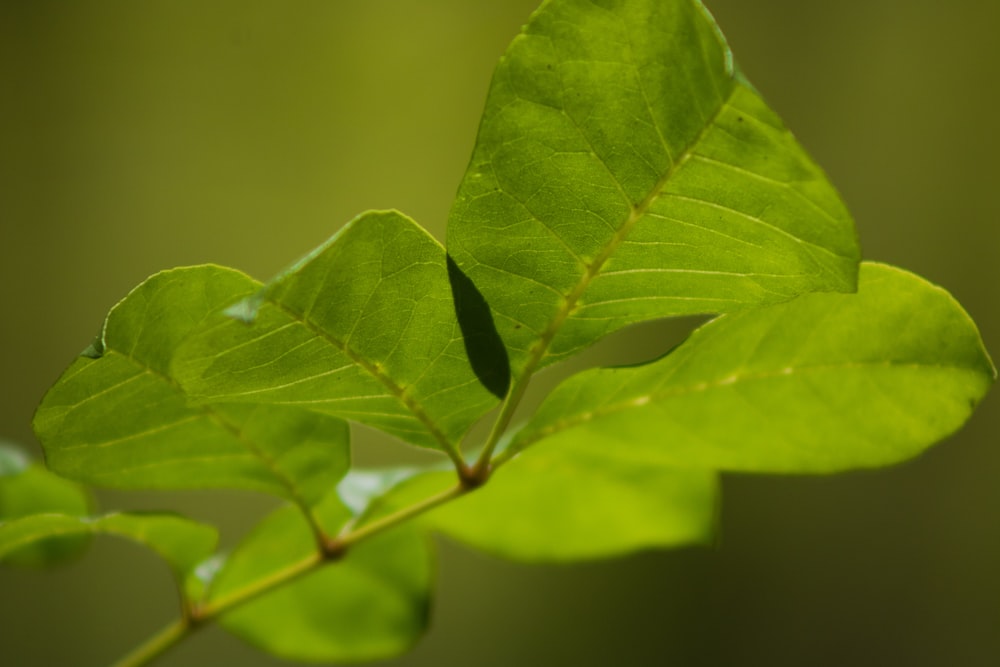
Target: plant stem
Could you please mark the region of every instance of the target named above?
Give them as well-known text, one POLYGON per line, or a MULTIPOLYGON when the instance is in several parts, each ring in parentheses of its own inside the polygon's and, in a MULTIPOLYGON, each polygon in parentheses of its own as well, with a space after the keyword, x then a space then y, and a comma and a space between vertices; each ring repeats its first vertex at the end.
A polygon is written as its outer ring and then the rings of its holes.
POLYGON ((186 619, 178 619, 168 625, 134 650, 113 664, 112 667, 138 667, 148 664, 186 637, 194 628, 186 619))
POLYGON ((529 367, 524 374, 514 383, 505 399, 500 412, 493 426, 483 449, 472 470, 471 477, 477 479, 484 480, 488 474, 493 453, 499 441, 505 432, 527 388, 533 369, 529 367))
POLYGON ((419 515, 460 496, 475 488, 461 483, 450 489, 425 499, 417 503, 352 530, 334 540, 332 547, 346 548, 383 531, 419 515))
MULTIPOLYGON (((486 482, 490 472, 492 455, 522 399, 535 369, 548 344, 536 351, 522 374, 509 391, 480 456, 471 468, 466 466, 460 454, 452 447, 444 447, 459 473, 460 481, 457 485, 435 495, 357 528, 353 528, 333 539, 324 538, 322 531, 318 531, 319 549, 301 560, 201 607, 195 607, 182 618, 172 623, 116 663, 111 667, 142 667, 150 663, 202 625, 228 611, 328 564, 335 562, 352 546, 474 490, 486 482)), ((306 517, 315 530, 319 527, 314 517, 303 507, 306 517)))
POLYGON ((336 562, 348 548, 471 491, 476 487, 460 483, 453 487, 405 508, 347 532, 328 542, 325 547, 290 565, 253 582, 246 586, 201 607, 195 607, 182 618, 171 623, 134 650, 113 664, 112 667, 141 667, 150 663, 204 624, 213 620, 222 614, 274 589, 287 584, 323 566, 336 562))
POLYGON ((277 587, 288 583, 316 569, 321 565, 330 561, 321 552, 317 551, 298 561, 284 568, 252 582, 248 585, 216 600, 212 603, 195 609, 192 614, 195 621, 200 624, 213 619, 226 611, 245 603, 277 587))

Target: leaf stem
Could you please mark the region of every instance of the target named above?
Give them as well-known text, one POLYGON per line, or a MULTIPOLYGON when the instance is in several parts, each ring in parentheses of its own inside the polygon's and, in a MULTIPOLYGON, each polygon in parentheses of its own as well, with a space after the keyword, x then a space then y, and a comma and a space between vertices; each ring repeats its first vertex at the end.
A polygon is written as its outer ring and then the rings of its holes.
POLYGON ((186 637, 195 627, 187 620, 183 618, 175 621, 166 626, 153 636, 134 650, 113 664, 112 667, 138 667, 148 664, 186 637))
POLYGON ((522 375, 520 379, 514 383, 505 399, 498 416, 485 443, 483 450, 475 463, 469 476, 471 479, 484 480, 489 475, 492 456, 501 438, 504 434, 525 392, 530 380, 532 369, 528 369, 526 373, 522 375))
POLYGON ((351 530, 335 539, 330 546, 345 549, 363 540, 373 536, 460 496, 475 488, 464 483, 460 483, 455 486, 412 505, 351 530))
POLYGON ((244 587, 217 599, 213 602, 193 610, 192 617, 196 623, 200 624, 211 620, 228 610, 245 603, 279 586, 289 583, 302 576, 312 571, 324 563, 333 560, 324 556, 323 552, 317 551, 300 560, 255 581, 244 587))
POLYGON ((141 645, 112 665, 112 667, 141 667, 150 663, 204 624, 210 622, 219 616, 264 594, 289 583, 324 566, 340 560, 350 547, 469 492, 477 487, 463 481, 446 490, 407 507, 357 528, 353 528, 334 539, 327 539, 321 548, 298 561, 200 607, 185 608, 184 616, 168 625, 141 645))

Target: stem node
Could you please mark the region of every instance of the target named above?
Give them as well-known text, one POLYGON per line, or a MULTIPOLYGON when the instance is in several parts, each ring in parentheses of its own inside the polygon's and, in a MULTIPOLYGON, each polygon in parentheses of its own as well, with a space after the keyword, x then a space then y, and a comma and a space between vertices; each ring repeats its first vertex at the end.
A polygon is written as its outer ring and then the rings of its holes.
POLYGON ((492 472, 492 467, 488 461, 481 461, 474 465, 463 465, 458 470, 459 481, 462 489, 467 492, 478 488, 486 484, 492 472))

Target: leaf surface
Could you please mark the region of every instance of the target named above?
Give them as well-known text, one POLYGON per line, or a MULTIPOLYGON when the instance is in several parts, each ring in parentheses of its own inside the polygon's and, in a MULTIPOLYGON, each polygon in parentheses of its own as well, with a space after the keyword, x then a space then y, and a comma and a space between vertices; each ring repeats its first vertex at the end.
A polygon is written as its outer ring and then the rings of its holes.
POLYGON ((532 446, 561 452, 566 458, 593 455, 648 465, 762 472, 827 472, 885 465, 909 458, 961 427, 990 386, 996 374, 973 322, 950 294, 914 275, 892 266, 864 263, 857 294, 808 294, 786 303, 722 316, 702 327, 670 354, 644 366, 586 371, 567 380, 554 391, 515 440, 514 449, 532 446))
POLYGON ((735 70, 724 38, 703 6, 692 0, 619 0, 599 3, 582 0, 555 0, 545 3, 510 46, 495 72, 474 152, 448 221, 448 251, 493 307, 499 333, 508 348, 515 377, 565 357, 629 323, 672 315, 727 312, 750 305, 781 301, 809 291, 853 291, 859 254, 852 220, 834 189, 777 117, 735 70))
POLYGON ((213 527, 174 515, 114 513, 97 517, 89 517, 55 513, 47 513, 26 516, 0 523, 0 559, 20 552, 29 546, 58 537, 85 536, 100 534, 117 535, 148 546, 165 559, 179 580, 183 581, 184 577, 200 561, 210 555, 216 546, 218 535, 213 527))
POLYGON ((304 407, 371 425, 417 445, 452 451, 469 426, 498 400, 480 381, 469 359, 455 308, 444 249, 426 231, 398 212, 365 213, 348 224, 328 242, 230 311, 234 318, 216 323, 200 333, 185 347, 176 367, 184 387, 205 402, 228 401, 304 407))
POLYGON ((99 340, 71 365, 43 400, 33 424, 53 470, 72 479, 119 488, 169 488, 236 487, 270 492, 310 506, 333 486, 349 465, 349 433, 346 422, 290 406, 193 404, 174 376, 170 366, 177 347, 203 321, 220 318, 219 311, 259 289, 259 283, 236 271, 216 266, 197 266, 161 272, 146 280, 110 311, 99 340))
MULTIPOLYGON (((643 549, 672 547, 687 544, 705 544, 713 534, 718 500, 716 476, 712 471, 673 470, 646 466, 633 462, 564 454, 541 447, 523 454, 496 471, 486 486, 433 510, 417 519, 418 524, 465 544, 500 557, 526 562, 567 562, 612 557, 643 549)), ((428 472, 401 483, 373 505, 367 519, 375 518, 448 489, 456 484, 454 472, 428 472)))
MULTIPOLYGON (((6 525, 27 516, 42 513, 61 513, 72 517, 87 515, 91 510, 93 501, 86 489, 71 481, 59 477, 38 464, 32 463, 20 448, 0 442, 0 534, 7 529, 6 525)), ((89 543, 88 539, 77 536, 33 540, 16 550, 6 549, 0 558, 5 564, 20 566, 51 566, 65 561, 81 553, 89 543)))
MULTIPOLYGON (((409 649, 426 628, 431 582, 431 556, 427 539, 410 528, 398 528, 351 547, 342 560, 328 564, 220 616, 220 625, 262 650, 285 659, 318 662, 379 660, 391 657, 409 649)), ((275 575, 315 554, 316 545, 309 527, 295 509, 287 506, 266 517, 228 559, 212 585, 208 604, 216 603, 256 581, 275 575)), ((332 532, 333 524, 328 516, 324 525, 332 532)), ((347 509, 341 508, 340 519, 347 519, 347 509)))

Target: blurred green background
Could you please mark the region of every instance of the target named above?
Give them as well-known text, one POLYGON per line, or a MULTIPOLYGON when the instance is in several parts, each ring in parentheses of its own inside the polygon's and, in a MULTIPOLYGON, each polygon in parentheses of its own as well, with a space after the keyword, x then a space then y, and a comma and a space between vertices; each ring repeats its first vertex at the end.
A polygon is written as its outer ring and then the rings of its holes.
MULTIPOLYGON (((493 64, 535 5, 534 0, 320 0, 114 1, 0 0, 0 355, 0 437, 35 446, 28 422, 42 393, 95 334, 108 308, 148 274, 177 265, 214 262, 236 266, 264 280, 366 208, 398 207, 442 237, 450 202, 467 162, 493 64)), ((559 568, 511 564, 442 544, 433 627, 421 645, 391 666, 622 665, 996 666, 1000 658, 1000 392, 994 390, 963 431, 917 460, 893 469, 824 478, 727 476, 718 545, 559 568)), ((743 68, 835 182, 857 219, 865 257, 899 264, 949 288, 976 319, 993 354, 1000 355, 1000 129, 995 31, 1000 24, 1000 3, 977 0, 845 0, 833 4, 792 0, 708 0, 743 68)), ((175 615, 175 602, 165 567, 137 547, 107 538, 81 560, 51 573, 0 571, 0 663, 12 667, 106 664, 175 615)), ((150 508, 169 504, 223 525, 230 545, 271 502, 246 494, 103 494, 104 506, 150 508)), ((204 631, 159 663, 164 666, 279 665, 213 628, 204 631)), ((619 361, 648 356, 683 334, 677 326, 653 325, 619 334, 590 355, 590 361, 619 361)), ((400 449, 365 434, 357 447, 372 462, 400 449)))

